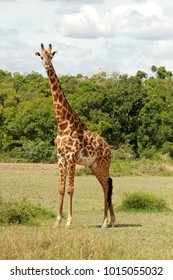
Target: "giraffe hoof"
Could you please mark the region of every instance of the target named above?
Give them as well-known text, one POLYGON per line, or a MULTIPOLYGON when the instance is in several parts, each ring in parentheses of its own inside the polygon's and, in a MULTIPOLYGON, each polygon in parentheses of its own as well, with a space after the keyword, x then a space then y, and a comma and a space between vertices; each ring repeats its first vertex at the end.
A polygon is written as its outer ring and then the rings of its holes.
POLYGON ((116 218, 114 217, 112 217, 110 225, 112 226, 110 227, 114 227, 116 222, 116 218))
POLYGON ((109 227, 115 227, 115 222, 110 222, 108 226, 109 227))
POLYGON ((72 226, 72 224, 68 222, 67 222, 65 227, 67 228, 71 228, 72 226))
POLYGON ((60 226, 60 221, 56 221, 54 225, 54 228, 59 228, 60 226))
POLYGON ((107 225, 109 224, 104 223, 103 223, 101 227, 103 229, 110 227, 107 225))
POLYGON ((66 226, 66 228, 70 228, 72 225, 72 219, 70 217, 67 221, 66 226))
POLYGON ((115 227, 115 222, 111 223, 110 224, 111 227, 115 227))
POLYGON ((108 228, 108 219, 106 217, 104 220, 101 228, 108 228))
POLYGON ((114 224, 110 223, 108 225, 109 229, 110 228, 114 227, 114 224))

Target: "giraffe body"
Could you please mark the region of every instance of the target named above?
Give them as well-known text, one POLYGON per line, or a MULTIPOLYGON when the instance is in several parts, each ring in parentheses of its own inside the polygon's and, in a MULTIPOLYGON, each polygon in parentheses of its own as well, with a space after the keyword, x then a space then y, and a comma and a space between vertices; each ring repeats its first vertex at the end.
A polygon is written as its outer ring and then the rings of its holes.
POLYGON ((64 94, 57 76, 51 61, 55 53, 56 52, 52 52, 52 45, 50 44, 48 50, 45 50, 44 45, 41 43, 41 53, 35 53, 43 59, 43 64, 46 70, 52 94, 54 107, 58 130, 58 134, 55 140, 55 144, 57 152, 58 167, 60 176, 59 199, 58 214, 55 226, 59 226, 61 222, 64 196, 65 192, 67 175, 68 173, 68 192, 69 196, 67 226, 71 226, 72 218, 72 201, 74 189, 74 177, 76 164, 83 165, 89 167, 100 183, 103 189, 104 195, 104 218, 102 226, 107 228, 108 224, 108 208, 110 209, 111 223, 113 225, 115 221, 115 217, 111 200, 112 192, 112 181, 109 175, 110 160, 111 156, 110 149, 107 143, 98 135, 90 131, 81 121, 77 113, 72 110, 64 94))

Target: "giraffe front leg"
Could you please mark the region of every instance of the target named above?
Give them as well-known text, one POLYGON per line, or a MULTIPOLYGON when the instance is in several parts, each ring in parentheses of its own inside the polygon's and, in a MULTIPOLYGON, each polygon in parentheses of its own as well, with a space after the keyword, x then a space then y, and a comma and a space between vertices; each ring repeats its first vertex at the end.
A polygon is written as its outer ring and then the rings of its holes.
POLYGON ((59 227, 62 220, 62 213, 64 197, 65 192, 66 180, 66 164, 64 159, 63 158, 59 158, 58 166, 59 170, 60 180, 59 195, 58 212, 57 219, 54 226, 55 228, 59 227))
POLYGON ((68 215, 67 220, 66 227, 70 227, 72 223, 72 202, 74 190, 74 182, 75 170, 75 166, 74 162, 72 163, 68 163, 68 173, 69 179, 68 194, 69 198, 68 196, 68 215))

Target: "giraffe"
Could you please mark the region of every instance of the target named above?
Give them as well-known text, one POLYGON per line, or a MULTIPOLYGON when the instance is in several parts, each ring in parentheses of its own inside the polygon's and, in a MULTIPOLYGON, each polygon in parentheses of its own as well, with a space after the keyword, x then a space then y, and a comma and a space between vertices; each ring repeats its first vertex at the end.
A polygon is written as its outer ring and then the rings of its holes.
POLYGON ((62 213, 64 197, 66 185, 66 179, 68 176, 68 214, 66 226, 70 227, 72 223, 72 202, 74 190, 74 180, 76 164, 83 165, 89 168, 99 181, 103 189, 104 197, 104 217, 102 227, 108 227, 109 225, 113 226, 115 222, 115 217, 112 202, 112 180, 109 175, 109 171, 111 155, 110 149, 107 143, 98 135, 90 131, 83 123, 76 112, 72 110, 61 87, 60 82, 55 71, 52 63, 52 59, 56 52, 52 52, 52 46, 50 43, 47 51, 41 42, 41 53, 37 52, 35 54, 40 57, 46 70, 52 94, 55 114, 58 132, 55 142, 60 180, 59 193, 58 213, 55 227, 59 227, 62 220, 62 213), (110 225, 108 222, 108 208, 110 212, 110 225))

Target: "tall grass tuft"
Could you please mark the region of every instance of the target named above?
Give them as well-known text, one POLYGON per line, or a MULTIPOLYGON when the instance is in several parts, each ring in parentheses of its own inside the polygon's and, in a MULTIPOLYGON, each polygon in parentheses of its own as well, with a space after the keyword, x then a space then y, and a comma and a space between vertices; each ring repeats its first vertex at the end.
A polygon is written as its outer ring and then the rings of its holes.
POLYGON ((119 210, 128 211, 138 211, 159 212, 168 211, 170 210, 167 205, 167 204, 163 198, 159 197, 156 196, 150 193, 138 192, 134 192, 136 193, 129 194, 125 194, 125 196, 122 202, 122 205, 118 208, 119 210))
POLYGON ((47 209, 43 207, 38 203, 34 205, 28 199, 24 198, 20 200, 12 200, 6 201, 1 198, 3 197, 0 197, 0 224, 17 224, 30 225, 34 225, 39 224, 39 221, 44 218, 45 219, 55 218, 55 214, 52 211, 47 209))

